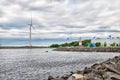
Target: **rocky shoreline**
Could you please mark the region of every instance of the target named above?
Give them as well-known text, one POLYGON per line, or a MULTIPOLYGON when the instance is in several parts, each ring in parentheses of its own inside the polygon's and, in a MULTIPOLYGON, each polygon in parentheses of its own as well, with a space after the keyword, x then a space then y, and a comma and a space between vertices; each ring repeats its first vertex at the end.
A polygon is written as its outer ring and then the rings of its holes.
POLYGON ((50 76, 49 75, 48 80, 120 80, 120 56, 115 56, 115 57, 111 59, 110 57, 107 61, 106 61, 99 63, 97 63, 88 68, 86 66, 84 70, 75 72, 76 73, 71 72, 71 74, 60 77, 52 78, 54 77, 50 76))
POLYGON ((87 52, 120 52, 120 47, 98 47, 94 48, 80 47, 60 47, 62 48, 57 48, 53 50, 56 51, 74 51, 87 52))

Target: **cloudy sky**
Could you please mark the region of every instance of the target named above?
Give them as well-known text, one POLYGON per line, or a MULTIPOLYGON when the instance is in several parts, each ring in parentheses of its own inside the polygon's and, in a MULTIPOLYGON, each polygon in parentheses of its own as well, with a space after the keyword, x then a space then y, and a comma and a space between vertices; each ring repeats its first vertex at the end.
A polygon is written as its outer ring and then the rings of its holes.
POLYGON ((73 37, 95 37, 93 36, 100 37, 106 37, 109 35, 116 36, 114 37, 119 37, 120 35, 120 0, 0 0, 0 38, 28 38, 29 36, 29 28, 28 24, 30 23, 30 13, 32 14, 33 20, 33 26, 36 28, 32 30, 32 34, 33 38, 62 38, 69 37, 70 35, 73 37))

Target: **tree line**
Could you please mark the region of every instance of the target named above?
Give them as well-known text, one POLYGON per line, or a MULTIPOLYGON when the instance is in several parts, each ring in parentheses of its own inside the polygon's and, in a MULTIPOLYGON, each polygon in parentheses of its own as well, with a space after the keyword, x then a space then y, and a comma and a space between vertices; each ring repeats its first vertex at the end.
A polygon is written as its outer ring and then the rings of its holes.
MULTIPOLYGON (((79 46, 79 42, 77 41, 72 41, 74 42, 60 44, 53 44, 48 47, 52 48, 65 47, 70 47, 79 46)), ((83 40, 82 42, 82 46, 85 47, 87 47, 89 42, 91 45, 90 46, 92 46, 92 44, 90 39, 86 39, 88 40, 83 40)), ((96 47, 102 47, 100 46, 104 47, 107 47, 107 43, 105 41, 104 44, 102 44, 99 42, 97 42, 96 45, 96 47)), ((109 45, 113 47, 116 46, 120 46, 119 44, 113 43, 109 45)))
MULTIPOLYGON (((60 44, 53 44, 48 47, 56 48, 61 47, 66 47, 79 46, 79 42, 77 41, 72 41, 74 42, 60 44)), ((86 40, 82 41, 82 46, 87 46, 89 42, 90 44, 91 42, 91 40, 86 40)))

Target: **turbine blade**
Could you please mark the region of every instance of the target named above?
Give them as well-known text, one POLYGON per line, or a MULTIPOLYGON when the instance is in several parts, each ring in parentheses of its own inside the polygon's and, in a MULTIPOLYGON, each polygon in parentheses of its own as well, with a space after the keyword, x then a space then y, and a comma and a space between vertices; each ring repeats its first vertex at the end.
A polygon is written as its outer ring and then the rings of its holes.
POLYGON ((31 27, 35 30, 36 30, 34 26, 33 28, 33 24, 31 27))
POLYGON ((31 22, 30 24, 32 24, 32 14, 30 12, 31 22))

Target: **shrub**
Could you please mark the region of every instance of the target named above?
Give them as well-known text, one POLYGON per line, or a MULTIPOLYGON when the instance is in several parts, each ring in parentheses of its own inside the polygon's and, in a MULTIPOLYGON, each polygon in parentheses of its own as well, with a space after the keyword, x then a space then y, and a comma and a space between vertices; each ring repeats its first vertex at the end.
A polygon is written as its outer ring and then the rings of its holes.
POLYGON ((49 47, 56 48, 60 46, 57 44, 53 44, 49 47))
POLYGON ((97 47, 100 47, 101 45, 100 41, 99 43, 98 41, 96 44, 97 47))
POLYGON ((106 41, 105 43, 104 41, 104 47, 108 46, 107 45, 106 41))
POLYGON ((110 46, 114 47, 116 44, 114 43, 113 42, 110 46))

